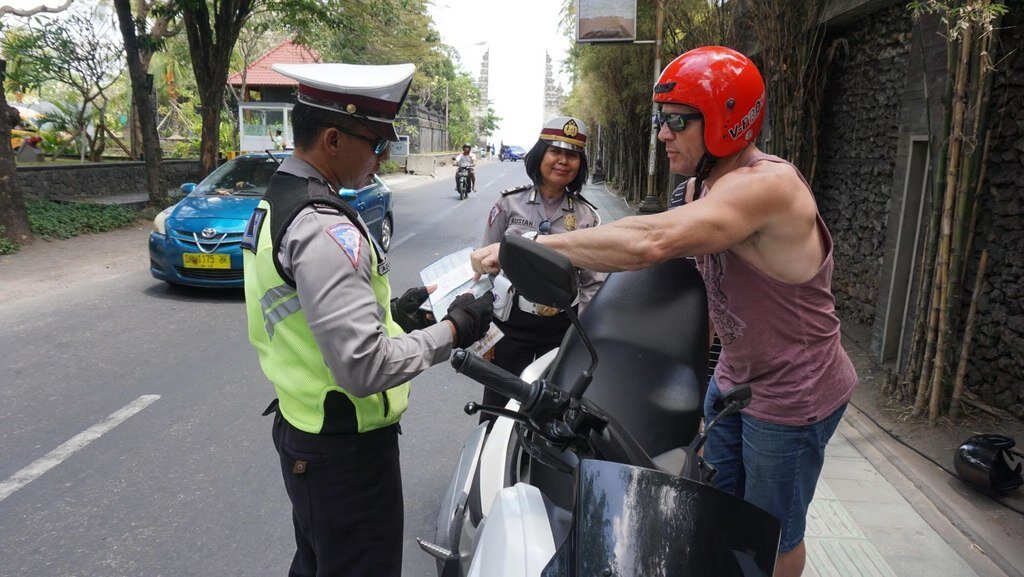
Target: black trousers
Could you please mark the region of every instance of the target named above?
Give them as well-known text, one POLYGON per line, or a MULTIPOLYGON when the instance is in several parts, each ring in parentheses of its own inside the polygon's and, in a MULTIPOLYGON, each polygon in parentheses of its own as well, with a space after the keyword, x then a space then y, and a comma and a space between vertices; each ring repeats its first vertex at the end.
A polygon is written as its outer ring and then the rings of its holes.
POLYGON ((340 435, 314 435, 297 430, 278 413, 273 428, 273 439, 280 458, 285 487, 292 504, 292 514, 297 548, 289 572, 289 577, 313 577, 360 576, 401 577, 403 534, 403 501, 398 442, 399 425, 360 434, 340 435))
MULTIPOLYGON (((495 321, 505 335, 495 344, 493 363, 516 375, 520 374, 534 360, 555 348, 559 347, 566 331, 571 324, 567 315, 563 313, 550 317, 542 317, 524 312, 517 307, 512 310, 506 322, 495 321)), ((510 399, 485 387, 481 404, 505 406, 510 399)), ((497 417, 486 413, 480 413, 480 423, 493 422, 497 417)))

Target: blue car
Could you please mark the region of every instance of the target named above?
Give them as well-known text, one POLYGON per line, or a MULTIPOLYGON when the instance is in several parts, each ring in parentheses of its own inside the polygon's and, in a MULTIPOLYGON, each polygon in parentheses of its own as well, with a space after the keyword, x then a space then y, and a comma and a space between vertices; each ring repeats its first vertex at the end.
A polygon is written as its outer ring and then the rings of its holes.
MULTIPOLYGON (((281 159, 291 154, 286 151, 270 155, 265 153, 245 155, 226 162, 197 185, 192 183, 183 184, 180 188, 185 197, 156 216, 149 241, 150 269, 154 278, 175 284, 209 287, 243 287, 243 262, 240 244, 245 226, 264 193, 281 159)), ((394 223, 392 191, 375 175, 374 182, 359 190, 342 189, 339 196, 358 211, 383 250, 388 251, 392 240, 394 223)))
POLYGON ((515 162, 525 158, 527 151, 521 147, 512 145, 513 146, 503 146, 499 154, 499 160, 503 162, 507 160, 515 162))

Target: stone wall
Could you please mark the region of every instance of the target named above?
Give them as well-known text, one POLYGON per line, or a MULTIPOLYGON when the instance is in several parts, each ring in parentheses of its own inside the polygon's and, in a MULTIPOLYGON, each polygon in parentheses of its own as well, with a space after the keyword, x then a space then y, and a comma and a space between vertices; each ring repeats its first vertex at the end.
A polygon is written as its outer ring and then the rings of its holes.
POLYGON ((822 114, 817 176, 813 184, 820 210, 833 236, 836 268, 832 282, 840 318, 870 326, 875 316, 889 199, 892 194, 893 174, 899 139, 901 99, 906 81, 907 60, 910 52, 911 21, 904 6, 898 5, 874 13, 845 26, 829 30, 826 43, 844 42, 846 46, 839 52, 828 77, 822 114))
POLYGON ((410 137, 410 154, 426 154, 435 152, 452 150, 448 141, 449 137, 443 111, 439 111, 424 105, 414 95, 404 106, 398 119, 399 131, 406 130, 410 137))
POLYGON ((985 401, 995 406, 1009 410, 1020 418, 1024 418, 1024 285, 1024 153, 1024 53, 1024 3, 1019 2, 1003 21, 999 57, 1006 57, 994 82, 991 104, 991 142, 988 165, 988 191, 983 194, 975 244, 978 248, 970 261, 970 273, 964 285, 967 299, 974 286, 980 248, 988 248, 989 259, 985 273, 985 284, 978 308, 975 334, 968 374, 968 387, 985 401))
MULTIPOLYGON (((84 196, 145 194, 147 190, 144 162, 105 162, 85 164, 57 164, 46 166, 17 167, 17 171, 22 190, 25 194, 41 198, 60 198, 84 196)), ((163 162, 164 179, 168 189, 175 189, 184 182, 198 182, 201 167, 198 160, 168 160, 163 162)))

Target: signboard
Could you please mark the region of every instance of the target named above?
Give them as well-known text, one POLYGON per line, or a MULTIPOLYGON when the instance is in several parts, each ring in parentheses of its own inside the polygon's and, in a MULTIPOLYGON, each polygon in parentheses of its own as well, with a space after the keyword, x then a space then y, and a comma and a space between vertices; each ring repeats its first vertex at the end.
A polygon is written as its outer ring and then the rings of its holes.
POLYGON ((636 34, 636 0, 577 0, 577 42, 583 43, 600 42, 631 42, 635 40, 636 34))
POLYGON ((405 135, 399 135, 399 141, 390 143, 390 156, 394 157, 397 156, 407 156, 409 153, 409 136, 405 135))

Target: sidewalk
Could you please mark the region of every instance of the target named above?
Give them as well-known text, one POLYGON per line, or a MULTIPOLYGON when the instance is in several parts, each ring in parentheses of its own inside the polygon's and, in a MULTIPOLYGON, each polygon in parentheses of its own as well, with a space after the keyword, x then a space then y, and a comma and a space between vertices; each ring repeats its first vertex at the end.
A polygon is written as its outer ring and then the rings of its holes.
MULTIPOLYGON (((825 467, 807 518, 806 543, 808 555, 805 577, 914 577, 937 574, 946 577, 1024 577, 1024 519, 983 495, 964 489, 956 479, 898 442, 851 403, 827 450, 825 467)), ((597 206, 605 223, 637 212, 603 184, 586 186, 582 194, 597 206)), ((852 339, 844 336, 844 345, 853 360, 863 385, 881 381, 870 354, 852 339)))

